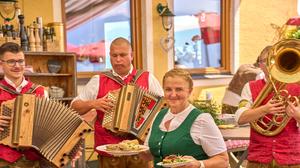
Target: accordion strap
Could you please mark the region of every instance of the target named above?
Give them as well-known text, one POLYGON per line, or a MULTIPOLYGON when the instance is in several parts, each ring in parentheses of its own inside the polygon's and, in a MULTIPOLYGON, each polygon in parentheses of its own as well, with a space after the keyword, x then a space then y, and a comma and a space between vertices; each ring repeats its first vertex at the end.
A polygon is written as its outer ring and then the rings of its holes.
MULTIPOLYGON (((22 93, 17 92, 9 87, 4 85, 1 83, 0 84, 0 88, 5 91, 12 94, 16 95, 20 95, 22 93)), ((32 84, 32 85, 29 89, 25 94, 30 94, 34 92, 37 88, 41 86, 41 85, 32 84)))
POLYGON ((104 71, 106 72, 102 72, 102 74, 109 78, 113 80, 121 85, 126 85, 123 80, 118 77, 114 76, 111 71, 104 71))
MULTIPOLYGON (((111 71, 104 71, 106 72, 102 72, 102 74, 115 81, 121 85, 126 85, 126 84, 122 79, 118 77, 113 75, 111 71)), ((137 70, 136 75, 135 73, 134 77, 130 83, 131 83, 135 84, 139 78, 145 71, 143 70, 137 70)))
POLYGON ((137 70, 137 71, 134 77, 132 82, 135 84, 139 78, 145 71, 143 70, 137 70))
POLYGON ((37 88, 41 87, 42 86, 37 84, 32 84, 32 85, 28 91, 27 90, 26 94, 30 94, 34 93, 37 88))

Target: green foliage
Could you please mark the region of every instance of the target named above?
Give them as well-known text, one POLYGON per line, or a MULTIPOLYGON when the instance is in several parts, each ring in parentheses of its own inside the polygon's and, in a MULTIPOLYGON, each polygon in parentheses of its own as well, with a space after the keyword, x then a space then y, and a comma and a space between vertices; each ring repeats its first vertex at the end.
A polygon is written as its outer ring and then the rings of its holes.
POLYGON ((218 120, 218 116, 220 113, 221 109, 220 105, 219 105, 214 101, 210 100, 212 101, 200 100, 194 100, 192 103, 194 106, 203 112, 208 113, 210 113, 214 120, 217 125, 225 124, 224 123, 224 121, 219 119, 218 120))
POLYGON ((294 31, 290 32, 287 34, 288 38, 296 39, 300 39, 300 28, 295 29, 294 31))

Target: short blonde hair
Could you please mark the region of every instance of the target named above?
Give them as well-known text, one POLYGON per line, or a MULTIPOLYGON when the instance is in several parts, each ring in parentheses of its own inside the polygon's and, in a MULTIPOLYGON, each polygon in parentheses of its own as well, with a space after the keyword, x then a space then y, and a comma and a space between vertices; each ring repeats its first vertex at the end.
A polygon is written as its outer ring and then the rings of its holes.
POLYGON ((175 76, 183 78, 184 80, 188 82, 190 89, 194 88, 193 87, 193 81, 191 76, 189 72, 183 69, 179 68, 176 68, 172 69, 170 71, 166 72, 163 78, 163 86, 164 86, 166 78, 171 77, 175 77, 175 76))
POLYGON ((132 49, 130 42, 126 39, 122 37, 117 37, 119 38, 114 39, 111 43, 110 49, 113 45, 118 45, 116 46, 120 45, 124 45, 123 44, 127 45, 130 49, 131 51, 132 49))

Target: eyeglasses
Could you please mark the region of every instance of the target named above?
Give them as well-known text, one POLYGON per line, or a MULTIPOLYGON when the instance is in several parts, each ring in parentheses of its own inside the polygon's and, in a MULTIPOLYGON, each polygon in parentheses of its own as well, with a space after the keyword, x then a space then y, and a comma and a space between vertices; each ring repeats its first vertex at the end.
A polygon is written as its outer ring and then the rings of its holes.
POLYGON ((25 61, 26 60, 22 59, 17 60, 11 59, 7 60, 1 60, 1 62, 4 62, 8 65, 12 67, 17 65, 16 64, 17 62, 20 66, 24 66, 25 65, 25 61))

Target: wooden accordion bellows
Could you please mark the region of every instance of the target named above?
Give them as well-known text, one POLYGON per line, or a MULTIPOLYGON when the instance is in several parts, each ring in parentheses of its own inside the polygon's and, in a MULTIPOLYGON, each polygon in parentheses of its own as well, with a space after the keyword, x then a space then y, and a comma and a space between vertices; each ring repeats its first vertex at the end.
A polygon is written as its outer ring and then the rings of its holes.
POLYGON ((143 89, 138 86, 131 84, 123 86, 119 91, 110 92, 108 95, 108 98, 113 100, 116 105, 110 112, 104 114, 104 118, 102 124, 103 127, 110 130, 114 132, 121 132, 130 133, 134 135, 141 140, 145 139, 148 132, 153 119, 156 113, 161 109, 163 100, 161 97, 143 89))
POLYGON ((2 132, 0 132, 0 143, 9 146, 19 148, 25 148, 32 147, 39 151, 42 156, 54 166, 59 167, 63 167, 71 160, 78 150, 82 143, 84 134, 91 131, 91 127, 74 111, 60 102, 43 98, 39 98, 32 95, 25 95, 19 96, 15 99, 2 103, 1 106, 0 115, 8 116, 12 117, 11 124, 2 132))

